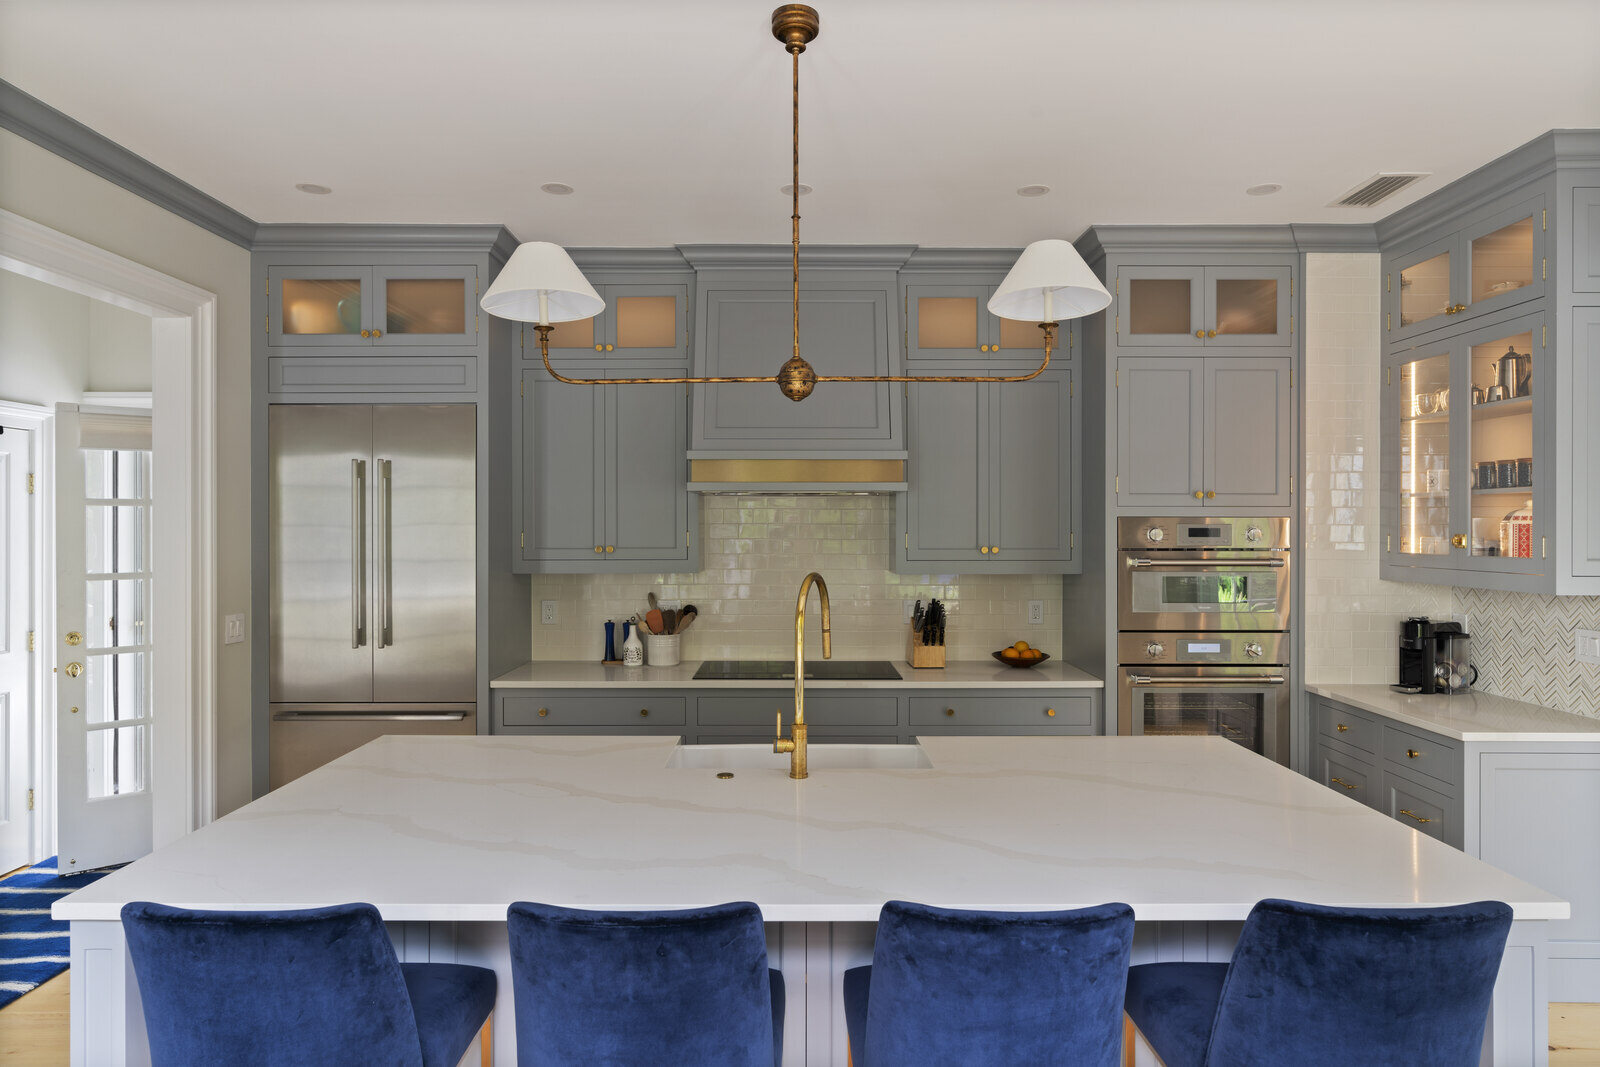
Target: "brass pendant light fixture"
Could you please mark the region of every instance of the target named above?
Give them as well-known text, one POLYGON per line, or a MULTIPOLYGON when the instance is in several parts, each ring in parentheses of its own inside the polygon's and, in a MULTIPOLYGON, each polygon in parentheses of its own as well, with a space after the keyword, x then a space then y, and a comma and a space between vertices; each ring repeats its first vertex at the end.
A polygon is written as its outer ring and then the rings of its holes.
POLYGON ((518 248, 484 296, 481 305, 488 314, 534 323, 545 368, 556 381, 577 385, 776 383, 785 396, 797 402, 809 397, 818 383, 903 382, 1013 383, 1036 379, 1051 363, 1059 320, 1091 314, 1109 305, 1111 297, 1069 242, 1053 239, 1030 243, 988 303, 988 310, 999 317, 1036 322, 1043 332, 1044 356, 1038 367, 1027 373, 1012 375, 819 375, 800 352, 799 57, 820 33, 818 11, 804 4, 786 4, 775 9, 771 18, 772 33, 792 59, 792 237, 793 317, 792 354, 773 376, 752 376, 583 378, 563 375, 549 363, 549 336, 554 323, 592 317, 605 305, 563 249, 548 242, 526 242, 518 248))

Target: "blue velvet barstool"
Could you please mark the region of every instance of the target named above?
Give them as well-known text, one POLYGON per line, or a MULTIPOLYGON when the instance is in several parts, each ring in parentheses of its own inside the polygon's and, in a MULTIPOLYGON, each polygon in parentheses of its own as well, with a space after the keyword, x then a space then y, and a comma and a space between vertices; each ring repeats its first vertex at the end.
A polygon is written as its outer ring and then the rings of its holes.
POLYGON ((1131 967, 1125 1012, 1167 1067, 1242 1066, 1316 1062, 1403 1067, 1465 1067, 1477 1064, 1494 986, 1513 915, 1507 905, 1494 901, 1431 909, 1367 909, 1337 908, 1280 900, 1263 900, 1251 910, 1230 963, 1158 963, 1131 967))
POLYGON ((844 999, 853 1067, 909 1067, 913 1065, 1012 1064, 1116 1067, 1122 1037, 1121 1012, 1134 926, 1133 910, 1120 902, 1065 912, 988 912, 945 909, 892 900, 880 910, 872 966, 851 969, 844 975, 844 999))
POLYGON ((635 912, 587 911, 518 901, 508 911, 519 1065, 526 1067, 654 1067, 665 1063, 729 1067, 764 1067, 781 1062, 785 996, 782 975, 769 968, 760 908, 746 901, 690 910, 635 912))
POLYGON ((377 909, 366 903, 305 910, 265 912, 193 911, 134 901, 122 908, 122 921, 142 1000, 153 1063, 158 1067, 199 1067, 203 1065, 374 1064, 455 1067, 481 1031, 484 1067, 491 1062, 489 1019, 496 997, 496 975, 489 969, 455 964, 400 963, 377 909))

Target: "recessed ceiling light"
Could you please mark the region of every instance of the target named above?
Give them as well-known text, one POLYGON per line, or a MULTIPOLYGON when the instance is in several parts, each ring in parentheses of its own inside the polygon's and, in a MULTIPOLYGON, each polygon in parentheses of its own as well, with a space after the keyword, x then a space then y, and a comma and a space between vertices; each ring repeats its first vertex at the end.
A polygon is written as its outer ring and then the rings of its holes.
POLYGON ((304 193, 315 195, 326 195, 332 192, 331 188, 324 185, 307 182, 303 182, 295 184, 294 188, 304 193))
POLYGON ((1248 187, 1245 191, 1246 195, 1255 196, 1265 196, 1274 194, 1282 189, 1282 184, 1269 182, 1255 185, 1248 187))
MULTIPOLYGON (((792 197, 794 194, 794 186, 791 184, 784 184, 779 190, 781 194, 787 197, 792 197)), ((813 187, 802 182, 799 187, 799 195, 804 196, 813 192, 813 187)))
POLYGON ((1021 197, 1034 198, 1043 196, 1050 192, 1050 187, 1042 184, 1024 185, 1016 190, 1016 194, 1021 197))
POLYGON ((541 185, 540 188, 543 192, 553 195, 562 196, 573 194, 575 188, 568 184, 560 182, 549 182, 541 185))

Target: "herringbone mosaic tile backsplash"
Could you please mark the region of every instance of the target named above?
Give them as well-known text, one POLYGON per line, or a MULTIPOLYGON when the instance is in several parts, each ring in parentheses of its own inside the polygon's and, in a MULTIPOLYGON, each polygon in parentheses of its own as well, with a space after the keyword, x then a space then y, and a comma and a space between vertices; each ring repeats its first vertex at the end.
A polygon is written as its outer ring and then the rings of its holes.
POLYGON ((1480 672, 1479 690, 1579 714, 1600 717, 1600 665, 1580 663, 1574 658, 1573 631, 1580 628, 1600 631, 1600 597, 1567 597, 1457 589, 1453 599, 1454 612, 1467 615, 1473 642, 1473 659, 1480 672))

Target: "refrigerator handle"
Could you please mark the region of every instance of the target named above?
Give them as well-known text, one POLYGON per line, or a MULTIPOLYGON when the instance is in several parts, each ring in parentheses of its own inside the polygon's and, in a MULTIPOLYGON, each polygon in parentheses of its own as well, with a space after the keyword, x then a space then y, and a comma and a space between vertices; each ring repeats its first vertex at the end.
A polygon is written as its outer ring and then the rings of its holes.
POLYGON ((377 475, 379 484, 377 544, 380 552, 376 577, 379 598, 377 648, 393 645, 392 621, 392 461, 380 458, 377 462, 377 475))
POLYGON ((366 465, 364 460, 353 458, 351 462, 351 549, 352 553, 351 602, 352 648, 360 648, 365 642, 366 558, 365 546, 366 504, 366 465))

